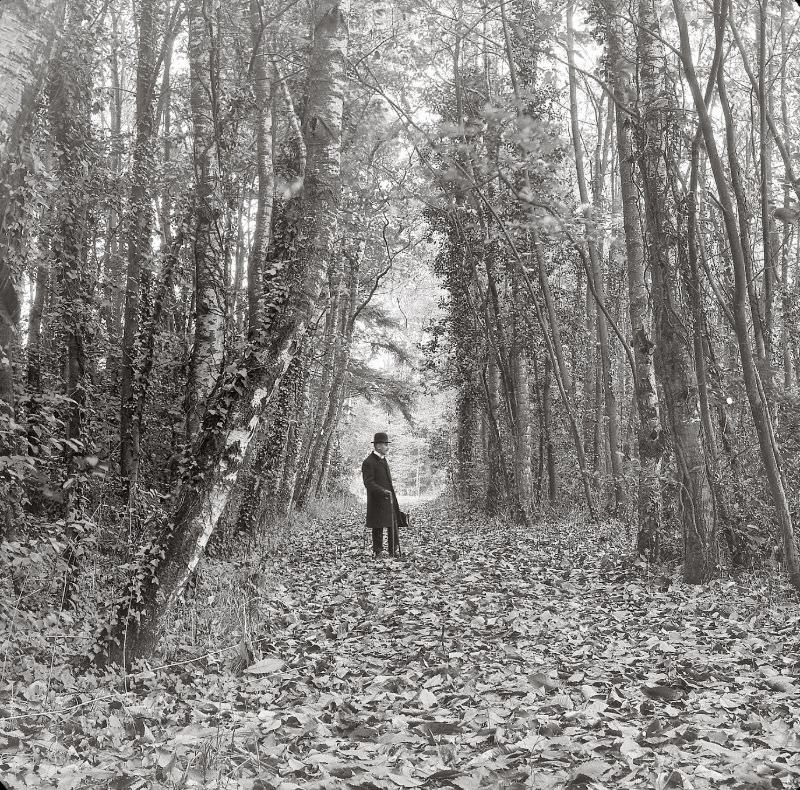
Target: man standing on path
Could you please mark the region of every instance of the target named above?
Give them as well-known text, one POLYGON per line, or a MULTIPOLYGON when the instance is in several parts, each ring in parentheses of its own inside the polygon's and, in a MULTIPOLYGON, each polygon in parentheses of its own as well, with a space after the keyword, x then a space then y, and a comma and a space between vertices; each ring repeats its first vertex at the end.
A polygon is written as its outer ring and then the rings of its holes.
POLYGON ((372 531, 373 553, 376 558, 381 554, 383 545, 383 529, 387 531, 388 554, 393 558, 399 550, 399 540, 397 532, 397 525, 400 517, 399 506, 393 486, 388 464, 386 458, 390 444, 388 436, 385 432, 379 432, 374 435, 373 444, 374 449, 362 462, 362 479, 367 492, 367 504, 366 525, 372 531))

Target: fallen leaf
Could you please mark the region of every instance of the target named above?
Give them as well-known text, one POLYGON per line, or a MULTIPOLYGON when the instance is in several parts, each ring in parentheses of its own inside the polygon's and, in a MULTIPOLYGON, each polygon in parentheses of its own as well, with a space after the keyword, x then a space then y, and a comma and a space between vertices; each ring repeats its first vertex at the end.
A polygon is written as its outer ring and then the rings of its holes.
POLYGON ((388 778, 395 784, 401 787, 418 787, 423 786, 424 782, 405 775, 399 774, 389 773, 388 778))
POLYGON ((285 665, 285 661, 281 659, 272 657, 267 657, 246 668, 246 672, 253 675, 268 674, 279 672, 285 665))

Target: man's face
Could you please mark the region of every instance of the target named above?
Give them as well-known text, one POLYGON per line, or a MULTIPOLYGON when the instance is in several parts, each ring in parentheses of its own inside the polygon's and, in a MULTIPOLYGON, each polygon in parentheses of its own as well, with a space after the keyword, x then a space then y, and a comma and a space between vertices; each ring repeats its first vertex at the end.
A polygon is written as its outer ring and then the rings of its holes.
POLYGON ((375 443, 375 449, 380 453, 384 455, 388 454, 389 448, 389 443, 375 443))

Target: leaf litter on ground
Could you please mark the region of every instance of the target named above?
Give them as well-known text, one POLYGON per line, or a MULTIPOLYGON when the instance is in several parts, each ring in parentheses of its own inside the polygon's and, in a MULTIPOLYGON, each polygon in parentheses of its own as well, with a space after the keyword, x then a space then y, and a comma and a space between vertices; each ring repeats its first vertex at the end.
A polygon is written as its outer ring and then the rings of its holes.
POLYGON ((215 643, 211 627, 202 644, 200 613, 211 617, 221 598, 186 601, 166 639, 170 661, 163 667, 142 667, 130 674, 79 674, 60 656, 27 656, 13 672, 6 666, 0 700, 0 776, 10 788, 238 788, 242 790, 452 788, 462 790, 548 788, 733 788, 800 788, 800 731, 797 670, 800 665, 797 600, 759 586, 758 579, 721 581, 695 588, 631 562, 622 549, 619 525, 543 524, 531 532, 432 503, 414 513, 402 560, 373 560, 364 553, 362 530, 346 519, 329 519, 294 531, 247 591, 232 583, 231 600, 241 605, 235 650, 215 643))

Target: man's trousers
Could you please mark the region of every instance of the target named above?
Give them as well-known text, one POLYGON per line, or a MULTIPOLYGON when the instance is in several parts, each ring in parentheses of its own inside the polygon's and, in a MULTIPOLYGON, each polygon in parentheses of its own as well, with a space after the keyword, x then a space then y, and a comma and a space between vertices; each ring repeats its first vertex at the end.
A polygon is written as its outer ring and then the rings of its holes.
MULTIPOLYGON (((396 525, 394 523, 386 528, 387 536, 388 552, 390 556, 394 556, 399 549, 399 542, 396 525)), ((377 555, 382 551, 383 545, 383 536, 384 528, 380 526, 372 527, 373 554, 377 555)))

